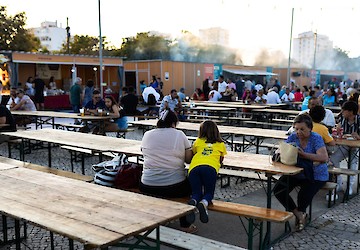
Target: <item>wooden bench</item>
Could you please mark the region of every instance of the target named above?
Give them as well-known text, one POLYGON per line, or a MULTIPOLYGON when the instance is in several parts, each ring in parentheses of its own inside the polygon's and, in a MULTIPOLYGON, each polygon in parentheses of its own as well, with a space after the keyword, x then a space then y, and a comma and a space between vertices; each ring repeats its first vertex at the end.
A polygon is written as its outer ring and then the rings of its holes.
POLYGON ((23 167, 39 171, 48 173, 65 177, 82 181, 88 182, 92 182, 93 180, 93 176, 88 176, 71 172, 69 171, 52 168, 31 163, 3 157, 0 157, 1 161, 4 162, 11 164, 14 166, 23 167))
POLYGON ((58 124, 54 124, 56 129, 60 129, 65 130, 78 132, 80 129, 84 127, 84 125, 73 124, 67 123, 56 123, 58 124))
POLYGON ((126 129, 121 130, 119 128, 118 130, 113 132, 116 132, 116 137, 119 138, 123 138, 125 139, 127 133, 132 132, 136 131, 135 130, 134 128, 128 128, 126 129))
POLYGON ((275 118, 271 120, 274 122, 278 122, 288 124, 288 126, 292 125, 294 120, 292 119, 283 119, 275 118))
MULTIPOLYGON (((244 248, 224 243, 203 237, 193 234, 186 233, 169 227, 160 226, 161 243, 168 246, 174 246, 181 249, 202 249, 221 250, 225 249, 230 250, 243 250, 244 248)), ((152 240, 156 240, 156 234, 153 230, 153 232, 146 236, 152 240)))
MULTIPOLYGON (((256 146, 247 141, 243 142, 244 141, 233 141, 234 149, 234 151, 239 151, 239 152, 243 151, 241 149, 242 147, 244 152, 245 147, 247 147, 252 146, 250 145, 256 146)), ((274 148, 276 149, 279 148, 279 145, 275 143, 266 143, 262 142, 264 143, 260 143, 259 147, 264 148, 268 148, 266 149, 270 150, 274 148)))
POLYGON ((278 127, 282 129, 284 129, 282 128, 288 129, 290 125, 289 124, 273 123, 264 122, 258 121, 243 121, 244 124, 249 125, 254 125, 258 126, 262 128, 269 128, 278 127))
MULTIPOLYGON (((101 152, 101 154, 98 152, 93 152, 92 150, 81 148, 70 146, 61 146, 61 148, 69 151, 70 152, 71 170, 73 173, 74 169, 74 162, 81 162, 81 165, 82 173, 85 174, 85 156, 88 155, 95 156, 99 156, 99 162, 103 161, 102 156, 106 156, 112 158, 116 156, 117 155, 116 153, 108 152, 101 152)), ((136 157, 135 162, 139 163, 139 157, 136 157)), ((131 159, 129 158, 133 156, 129 156, 127 160, 132 161, 135 159, 131 159)))
MULTIPOLYGON (((248 228, 244 228, 248 237, 248 249, 252 249, 253 245, 253 240, 255 235, 259 235, 259 246, 263 246, 264 243, 262 238, 263 232, 263 223, 266 222, 285 223, 290 221, 294 217, 293 213, 285 211, 254 206, 245 204, 235 203, 217 200, 213 200, 211 205, 209 203, 208 210, 210 211, 228 214, 238 216, 241 220, 243 216, 248 222, 248 228)), ((172 198, 171 200, 187 204, 190 198, 188 197, 181 198, 172 198)), ((285 232, 279 238, 289 234, 291 231, 289 226, 285 226, 285 232)), ((140 189, 129 189, 128 191, 140 193, 140 189)), ((245 227, 245 224, 242 225, 245 227)))

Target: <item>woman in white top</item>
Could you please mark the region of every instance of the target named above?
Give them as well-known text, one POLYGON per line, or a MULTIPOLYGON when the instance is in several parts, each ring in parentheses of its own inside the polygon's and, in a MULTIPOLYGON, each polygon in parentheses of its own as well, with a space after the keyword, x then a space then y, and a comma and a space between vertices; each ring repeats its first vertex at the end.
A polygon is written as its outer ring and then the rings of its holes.
MULTIPOLYGON (((143 137, 141 145, 141 149, 144 157, 143 171, 140 186, 140 191, 146 194, 153 195, 159 197, 173 198, 189 196, 191 192, 190 186, 185 174, 185 170, 184 163, 190 163, 192 156, 192 152, 191 145, 186 136, 182 131, 175 129, 178 122, 177 115, 170 110, 164 110, 160 115, 157 125, 157 128, 146 132, 143 137)), ((195 226, 187 222, 185 217, 180 218, 181 230, 192 233, 197 230, 195 226)))

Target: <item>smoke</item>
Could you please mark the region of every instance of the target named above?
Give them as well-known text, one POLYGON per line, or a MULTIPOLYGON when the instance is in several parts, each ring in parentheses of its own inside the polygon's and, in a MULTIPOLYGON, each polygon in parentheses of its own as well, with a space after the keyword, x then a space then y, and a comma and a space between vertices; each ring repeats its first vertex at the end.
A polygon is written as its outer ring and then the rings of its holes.
POLYGON ((212 63, 235 64, 242 64, 242 59, 240 51, 230 48, 219 45, 206 44, 202 42, 200 38, 187 31, 183 31, 181 36, 175 39, 170 49, 170 59, 176 61, 198 62, 201 63, 212 63))
POLYGON ((288 61, 288 60, 282 51, 278 50, 273 51, 267 50, 269 49, 262 48, 260 52, 255 56, 255 59, 254 66, 263 66, 282 67, 287 67, 288 61))

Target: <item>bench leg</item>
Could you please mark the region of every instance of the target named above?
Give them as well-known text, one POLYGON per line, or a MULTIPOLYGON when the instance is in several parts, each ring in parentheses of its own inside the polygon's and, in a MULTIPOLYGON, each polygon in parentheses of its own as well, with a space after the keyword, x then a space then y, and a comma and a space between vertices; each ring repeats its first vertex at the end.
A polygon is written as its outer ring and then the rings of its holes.
POLYGON ((4 215, 2 215, 2 219, 3 233, 3 241, 5 244, 8 240, 7 227, 7 217, 4 215))
POLYGON ((15 235, 16 249, 19 250, 21 249, 21 245, 20 230, 20 221, 16 219, 15 220, 15 235))
POLYGON ((53 232, 50 231, 50 241, 51 249, 53 250, 54 248, 54 239, 53 232))
POLYGON ((253 249, 253 240, 254 236, 259 235, 259 249, 265 249, 268 247, 266 246, 265 245, 265 240, 263 243, 263 221, 258 221, 251 218, 245 218, 248 222, 248 226, 245 225, 240 216, 239 217, 239 218, 245 230, 248 237, 248 244, 247 249, 253 249))

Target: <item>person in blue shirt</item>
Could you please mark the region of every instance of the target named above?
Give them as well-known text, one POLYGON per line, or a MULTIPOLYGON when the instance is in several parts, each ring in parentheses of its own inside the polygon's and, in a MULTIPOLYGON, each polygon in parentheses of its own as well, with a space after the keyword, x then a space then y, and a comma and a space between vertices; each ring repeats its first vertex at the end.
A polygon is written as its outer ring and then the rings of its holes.
POLYGON ((323 106, 334 106, 335 104, 335 92, 331 89, 330 88, 322 98, 323 100, 323 106))
POLYGON ((179 97, 181 102, 185 102, 184 101, 186 97, 185 92, 184 94, 185 89, 184 88, 180 88, 179 92, 177 93, 179 97))
POLYGON ((98 109, 105 109, 105 103, 103 99, 101 98, 101 94, 99 90, 95 89, 93 92, 92 96, 92 100, 88 102, 85 106, 86 112, 84 113, 96 115, 98 114, 98 109))
POLYGON ((309 162, 310 166, 307 170, 293 176, 282 176, 277 183, 273 191, 276 197, 279 201, 288 211, 292 211, 296 218, 296 230, 299 231, 303 230, 305 226, 307 218, 306 209, 311 203, 313 198, 329 178, 327 162, 329 158, 323 138, 319 134, 312 132, 313 124, 311 117, 307 114, 299 114, 294 120, 293 126, 295 130, 286 140, 287 143, 295 144, 298 149, 298 165, 300 160, 309 162), (294 201, 290 194, 293 189, 298 186, 300 187, 297 199, 297 205, 294 201), (312 174, 312 176, 306 175, 304 173, 309 173, 309 170, 312 174), (286 183, 288 183, 288 188, 285 187, 286 183))

